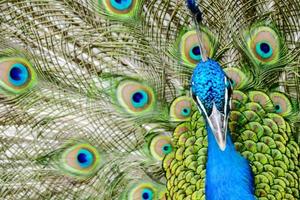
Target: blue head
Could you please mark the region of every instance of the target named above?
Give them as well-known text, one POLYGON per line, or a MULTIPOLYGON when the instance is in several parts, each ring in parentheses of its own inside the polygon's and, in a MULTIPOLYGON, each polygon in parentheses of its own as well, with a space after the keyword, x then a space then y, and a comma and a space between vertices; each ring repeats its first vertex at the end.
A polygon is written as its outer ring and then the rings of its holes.
POLYGON ((232 89, 230 80, 226 76, 220 65, 216 62, 209 59, 204 62, 200 62, 194 70, 192 77, 191 87, 191 91, 194 99, 198 107, 201 111, 206 119, 207 123, 210 127, 221 150, 225 150, 226 146, 226 139, 227 127, 229 112, 230 100, 232 89))

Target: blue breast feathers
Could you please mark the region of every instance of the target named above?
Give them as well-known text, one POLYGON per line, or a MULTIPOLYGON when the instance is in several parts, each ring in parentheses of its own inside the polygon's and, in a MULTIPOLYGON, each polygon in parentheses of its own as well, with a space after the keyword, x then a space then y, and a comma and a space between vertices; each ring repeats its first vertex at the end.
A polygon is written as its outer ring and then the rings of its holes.
POLYGON ((226 143, 226 148, 224 152, 220 150, 209 127, 207 127, 209 145, 208 146, 208 160, 206 166, 206 190, 205 188, 206 195, 206 199, 211 200, 254 200, 254 184, 253 175, 250 167, 248 161, 239 154, 236 150, 229 133, 227 134, 226 143))

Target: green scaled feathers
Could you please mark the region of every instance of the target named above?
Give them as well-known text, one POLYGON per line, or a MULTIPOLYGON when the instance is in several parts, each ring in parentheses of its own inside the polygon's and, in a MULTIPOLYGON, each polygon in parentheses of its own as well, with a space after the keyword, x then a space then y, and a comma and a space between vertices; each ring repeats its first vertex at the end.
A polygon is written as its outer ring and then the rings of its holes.
MULTIPOLYGON (((229 125, 236 148, 244 157, 248 159, 253 170, 255 182, 255 194, 258 199, 288 199, 299 198, 299 179, 300 175, 299 160, 300 151, 296 138, 293 133, 295 130, 295 122, 292 116, 300 113, 292 104, 288 98, 283 94, 278 92, 274 92, 267 94, 261 91, 248 91, 242 89, 243 84, 247 86, 247 81, 236 77, 247 77, 243 72, 237 69, 230 68, 225 70, 229 77, 236 81, 233 93, 232 106, 229 125)), ((173 134, 174 152, 166 156, 163 166, 166 171, 167 183, 170 199, 182 199, 186 197, 190 199, 205 199, 205 165, 207 158, 207 133, 205 129, 205 121, 197 112, 192 115, 191 121, 178 125, 173 134)))
POLYGON ((191 121, 179 125, 175 130, 173 134, 174 151, 166 156, 163 163, 163 166, 166 172, 167 184, 169 198, 174 199, 205 199, 204 191, 205 183, 205 165, 207 157, 207 133, 205 127, 205 122, 203 118, 197 112, 192 115, 191 121))

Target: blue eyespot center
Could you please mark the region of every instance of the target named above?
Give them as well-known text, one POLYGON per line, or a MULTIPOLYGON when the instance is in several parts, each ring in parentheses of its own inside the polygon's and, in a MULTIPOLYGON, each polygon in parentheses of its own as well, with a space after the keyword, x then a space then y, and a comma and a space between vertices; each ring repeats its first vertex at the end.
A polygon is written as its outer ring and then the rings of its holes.
POLYGON ((141 101, 144 97, 142 93, 140 92, 136 92, 133 96, 133 101, 137 103, 141 102, 141 101))
POLYGON ((278 113, 282 112, 281 107, 280 105, 275 105, 275 109, 277 113, 278 113))
POLYGON ((188 117, 190 115, 191 111, 191 109, 189 108, 183 108, 181 112, 181 115, 185 117, 188 117))
POLYGON ((260 44, 260 48, 264 53, 268 53, 270 51, 270 47, 266 42, 265 44, 264 42, 260 44))
POLYGON ((143 199, 148 199, 149 198, 149 194, 147 193, 143 193, 143 199))
POLYGON ((165 144, 164 146, 163 144, 162 150, 164 154, 168 154, 172 151, 172 147, 171 144, 165 144))
POLYGON ((145 106, 148 102, 149 98, 148 94, 144 91, 143 90, 139 90, 132 94, 132 95, 131 99, 132 103, 135 108, 141 108, 145 106))
POLYGON ((123 11, 129 9, 132 4, 132 0, 112 0, 110 1, 112 6, 112 7, 118 10, 123 11))
POLYGON ((11 84, 13 84, 15 86, 21 86, 25 84, 28 81, 29 75, 28 69, 24 65, 20 63, 13 64, 9 72, 9 78, 8 78, 11 84))
POLYGON ((86 163, 88 161, 87 158, 86 154, 82 153, 78 154, 77 158, 80 164, 81 163, 86 163))
POLYGON ((200 56, 200 50, 199 46, 195 46, 191 48, 189 54, 190 56, 193 60, 200 61, 201 57, 200 56))
POLYGON ((192 52, 196 55, 200 55, 200 50, 199 46, 196 46, 192 48, 192 52))
POLYGON ((150 189, 144 189, 142 193, 142 199, 145 200, 152 200, 153 198, 153 191, 150 189))
POLYGON ((18 81, 21 79, 21 76, 20 76, 22 72, 20 68, 14 67, 13 67, 10 72, 10 75, 13 80, 18 81))
POLYGON ((256 44, 256 51, 259 56, 264 59, 270 58, 272 56, 273 52, 271 45, 267 42, 260 42, 256 44))
POLYGON ((80 149, 77 155, 77 159, 78 163, 80 166, 80 167, 85 168, 89 167, 93 164, 94 160, 94 156, 89 150, 85 149, 81 149, 81 151, 80 149))

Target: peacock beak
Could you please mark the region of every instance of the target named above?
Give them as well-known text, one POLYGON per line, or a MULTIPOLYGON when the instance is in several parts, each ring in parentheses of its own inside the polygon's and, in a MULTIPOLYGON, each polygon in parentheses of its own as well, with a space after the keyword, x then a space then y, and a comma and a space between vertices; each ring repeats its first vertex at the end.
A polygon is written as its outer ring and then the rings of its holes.
POLYGON ((218 110, 214 102, 213 103, 212 111, 210 115, 211 116, 208 116, 205 108, 198 97, 196 97, 196 101, 199 109, 204 115, 212 132, 219 147, 222 151, 224 151, 226 147, 226 143, 227 123, 227 117, 222 113, 218 110))
POLYGON ((214 102, 211 115, 208 117, 207 118, 208 125, 209 125, 211 130, 214 135, 216 141, 219 147, 222 151, 224 151, 226 147, 226 139, 227 125, 227 121, 225 117, 216 107, 215 103, 214 102))

